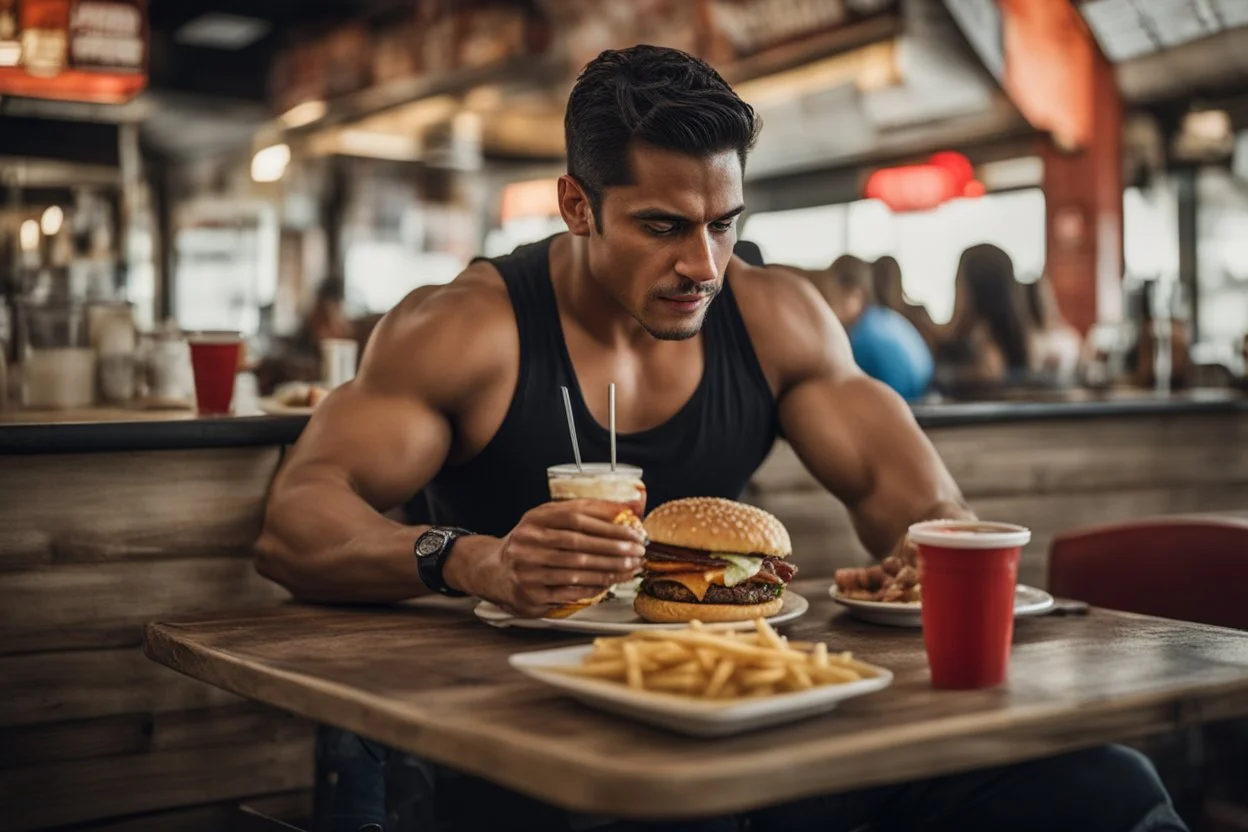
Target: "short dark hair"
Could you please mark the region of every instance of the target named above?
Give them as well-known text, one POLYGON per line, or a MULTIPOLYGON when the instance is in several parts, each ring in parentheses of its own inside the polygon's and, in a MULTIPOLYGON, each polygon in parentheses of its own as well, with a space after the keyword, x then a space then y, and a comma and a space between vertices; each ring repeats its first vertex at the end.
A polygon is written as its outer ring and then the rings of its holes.
POLYGON ((604 51, 582 70, 571 93, 565 116, 565 134, 569 175, 576 179, 587 195, 597 223, 601 229, 600 205, 606 188, 632 182, 628 153, 634 142, 700 157, 735 149, 743 167, 761 124, 752 107, 741 99, 708 63, 679 50, 642 44, 626 49, 604 51))

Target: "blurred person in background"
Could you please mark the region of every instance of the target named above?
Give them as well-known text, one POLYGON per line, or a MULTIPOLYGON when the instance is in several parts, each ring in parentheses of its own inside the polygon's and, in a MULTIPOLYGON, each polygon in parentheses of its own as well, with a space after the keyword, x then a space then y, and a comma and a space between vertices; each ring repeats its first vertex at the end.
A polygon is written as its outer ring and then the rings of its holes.
POLYGON ((302 336, 303 346, 314 351, 319 350, 320 341, 331 338, 355 338, 355 328, 345 311, 345 284, 342 278, 332 276, 326 278, 318 289, 314 304, 305 322, 302 336))
POLYGON ((961 256, 957 273, 954 312, 950 323, 940 329, 937 357, 937 378, 943 389, 960 390, 1017 385, 1028 380, 1031 364, 1031 326, 1015 276, 1013 262, 1006 252, 993 244, 978 244, 965 250, 961 256))
POLYGON ((898 312, 916 328, 931 350, 935 350, 939 342, 939 329, 932 319, 925 305, 910 303, 905 296, 901 269, 897 260, 891 256, 882 256, 871 265, 875 298, 880 305, 898 312))
POLYGON ((1075 378, 1083 345, 1082 339, 1078 332, 1062 315, 1048 277, 1041 275, 1036 281, 1020 285, 1031 329, 1030 336, 1030 359, 1032 372, 1061 384, 1070 384, 1075 378))
POLYGON ((318 288, 313 305, 299 328, 292 336, 275 340, 254 369, 261 394, 267 396, 287 387, 301 385, 306 390, 307 383, 320 381, 322 372, 320 350, 321 341, 330 338, 356 339, 362 344, 367 337, 369 328, 360 327, 347 316, 345 309, 345 284, 341 277, 331 276, 324 279, 318 288))
POLYGON ((864 372, 888 385, 909 402, 924 396, 931 382, 933 373, 932 354, 919 330, 899 312, 880 303, 875 293, 872 266, 854 255, 842 255, 824 272, 804 272, 815 284, 847 332, 854 360, 864 372))

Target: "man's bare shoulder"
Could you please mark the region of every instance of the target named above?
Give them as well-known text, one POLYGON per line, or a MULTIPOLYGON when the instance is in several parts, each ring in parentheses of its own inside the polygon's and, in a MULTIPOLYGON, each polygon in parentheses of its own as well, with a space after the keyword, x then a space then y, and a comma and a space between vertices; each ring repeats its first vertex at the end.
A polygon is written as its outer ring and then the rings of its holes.
POLYGON ((516 362, 518 339, 514 313, 505 284, 494 267, 484 261, 471 265, 450 283, 414 289, 382 319, 369 342, 360 371, 362 380, 371 386, 389 388, 417 383, 425 390, 434 376, 445 376, 448 380, 437 387, 450 389, 485 382, 516 362))
POLYGON ((732 289, 756 352, 767 374, 780 389, 811 372, 854 368, 845 331, 820 293, 807 276, 780 266, 752 266, 735 258, 728 273, 732 289))

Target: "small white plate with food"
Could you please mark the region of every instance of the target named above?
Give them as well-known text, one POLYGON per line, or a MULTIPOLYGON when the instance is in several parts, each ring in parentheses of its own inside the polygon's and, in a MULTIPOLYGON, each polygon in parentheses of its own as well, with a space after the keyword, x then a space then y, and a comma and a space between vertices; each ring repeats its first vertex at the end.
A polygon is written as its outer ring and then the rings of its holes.
POLYGON ((596 639, 593 644, 516 654, 509 657, 512 666, 534 679, 551 686, 591 706, 685 734, 703 737, 723 736, 826 713, 845 700, 884 689, 892 683, 891 671, 857 660, 851 654, 829 652, 825 644, 789 643, 760 619, 750 623, 753 634, 713 632, 703 627, 683 627, 676 631, 634 633, 628 636, 596 639))
MULTIPOLYGON (((630 588, 628 597, 614 597, 584 608, 565 618, 522 618, 511 615, 490 602, 480 602, 473 611, 479 619, 495 627, 512 627, 594 634, 616 634, 650 630, 676 630, 687 626, 688 622, 672 623, 658 623, 646 621, 636 613, 630 588)), ((769 624, 780 625, 797 619, 809 609, 809 600, 796 593, 785 591, 779 612, 766 618, 769 624)), ((705 626, 718 630, 749 630, 755 627, 753 619, 712 623, 705 626)))
POLYGON ((267 415, 310 415, 317 405, 327 396, 329 391, 320 385, 301 382, 291 382, 279 386, 274 395, 261 398, 258 404, 261 411, 267 415))
MULTIPOLYGON (((893 627, 922 628, 921 601, 899 602, 885 602, 847 596, 835 584, 828 590, 833 600, 846 607, 851 615, 865 622, 893 627)), ((1044 590, 1024 585, 1017 585, 1015 592, 1015 618, 1047 614, 1055 606, 1055 599, 1044 590)))

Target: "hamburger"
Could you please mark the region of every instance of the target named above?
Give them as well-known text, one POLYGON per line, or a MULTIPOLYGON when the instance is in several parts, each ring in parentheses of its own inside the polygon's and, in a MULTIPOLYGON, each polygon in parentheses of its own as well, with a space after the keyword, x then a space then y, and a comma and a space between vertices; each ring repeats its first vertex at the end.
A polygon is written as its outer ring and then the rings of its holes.
MULTIPOLYGON (((612 588, 608 587, 596 594, 576 601, 557 606, 548 611, 544 617, 557 619, 566 618, 612 597, 612 588)), ((619 525, 625 525, 646 533, 642 522, 633 511, 626 509, 615 516, 612 522, 619 525)))
POLYGON ((649 622, 680 623, 697 619, 707 623, 745 620, 776 615, 783 605, 783 593, 797 571, 787 560, 792 551, 788 532, 774 515, 755 507, 722 498, 687 498, 666 503, 653 510, 643 525, 649 537, 641 584, 633 606, 638 615, 649 622))

